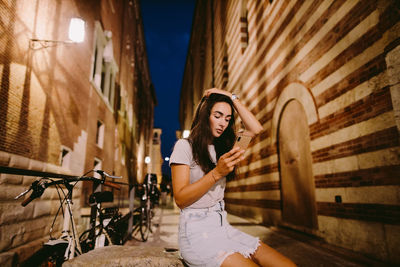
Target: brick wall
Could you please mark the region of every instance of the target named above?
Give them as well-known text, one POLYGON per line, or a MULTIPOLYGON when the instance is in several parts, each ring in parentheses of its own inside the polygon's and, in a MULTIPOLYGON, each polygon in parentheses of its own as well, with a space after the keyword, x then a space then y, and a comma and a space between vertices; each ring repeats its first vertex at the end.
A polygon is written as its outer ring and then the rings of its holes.
MULTIPOLYGON (((115 1, 100 0, 80 1, 18 1, 1 1, 0 8, 1 20, 0 59, 0 166, 77 175, 81 175, 94 168, 94 159, 102 161, 101 168, 109 173, 122 176, 122 182, 133 184, 140 178, 144 157, 138 156, 141 148, 145 153, 152 136, 153 110, 156 100, 149 73, 139 4, 137 0, 115 1), (93 79, 93 59, 99 31, 105 36, 107 31, 111 32, 114 66, 116 70, 114 100, 93 79), (79 43, 30 42, 31 38, 61 41, 67 40, 69 20, 73 17, 82 18, 85 22, 85 42, 79 43), (62 147, 71 151, 68 163, 61 166, 60 156, 62 147), (104 142, 100 146, 97 141, 99 120, 104 124, 104 142), (136 107, 140 102, 142 109, 139 113, 136 107)), ((48 190, 42 198, 23 208, 13 198, 28 187, 35 177, 0 174, 0 265, 10 263, 16 253, 21 261, 31 254, 48 238, 49 228, 57 210, 58 197, 54 190, 48 190)), ((88 197, 92 190, 92 184, 81 184, 74 191, 76 214, 80 230, 86 227, 84 219, 80 218, 81 208, 87 205, 88 197)), ((125 186, 120 192, 115 192, 115 203, 127 208, 129 186, 125 186)))
POLYGON ((204 82, 193 87, 190 82, 205 74, 204 80, 214 79, 216 87, 224 87, 223 57, 227 47, 228 77, 227 90, 236 93, 263 124, 264 130, 251 144, 241 165, 235 180, 227 184, 225 198, 228 210, 233 213, 254 218, 262 223, 270 225, 283 225, 321 237, 329 243, 356 251, 380 260, 399 263, 399 199, 400 156, 399 131, 399 81, 400 7, 397 1, 388 0, 332 1, 247 1, 248 43, 246 49, 242 48, 241 34, 244 26, 240 23, 243 12, 241 1, 199 1, 195 11, 194 23, 182 88, 180 118, 182 130, 190 128, 190 121, 181 114, 191 114, 198 101, 187 91, 198 90, 197 95, 211 86, 204 82), (306 113, 310 136, 310 144, 318 225, 317 229, 309 229, 286 223, 282 217, 281 169, 278 134, 280 119, 287 103, 294 99, 301 103, 306 113), (216 56, 211 60, 212 68, 204 65, 205 73, 189 68, 189 62, 201 62, 200 44, 207 43, 204 54, 216 56), (203 33, 204 23, 214 20, 214 27, 211 32, 203 33))

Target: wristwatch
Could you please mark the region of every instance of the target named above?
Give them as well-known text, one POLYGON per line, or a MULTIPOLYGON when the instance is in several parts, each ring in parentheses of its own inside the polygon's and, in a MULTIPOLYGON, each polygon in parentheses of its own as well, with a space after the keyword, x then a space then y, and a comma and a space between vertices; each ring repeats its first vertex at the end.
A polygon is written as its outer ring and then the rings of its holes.
POLYGON ((239 97, 235 94, 232 93, 231 99, 232 99, 233 102, 235 99, 239 99, 239 97))

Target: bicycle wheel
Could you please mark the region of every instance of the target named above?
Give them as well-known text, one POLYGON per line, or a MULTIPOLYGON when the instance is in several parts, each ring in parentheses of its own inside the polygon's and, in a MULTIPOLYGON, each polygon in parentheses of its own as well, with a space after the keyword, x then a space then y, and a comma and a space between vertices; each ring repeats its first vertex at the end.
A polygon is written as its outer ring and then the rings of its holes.
POLYGON ((21 263, 20 267, 48 266, 61 266, 64 261, 65 261, 64 256, 66 250, 68 245, 67 241, 66 243, 60 243, 53 245, 45 245, 25 261, 21 263))
POLYGON ((85 231, 80 235, 79 240, 82 251, 82 253, 85 253, 89 251, 94 249, 96 247, 100 246, 100 247, 104 246, 113 245, 112 239, 110 237, 108 230, 103 227, 100 225, 96 225, 95 230, 94 230, 96 234, 93 238, 94 239, 90 238, 90 235, 91 229, 89 229, 85 231), (103 235, 104 235, 103 239, 97 242, 96 242, 98 238, 102 236, 103 235))
POLYGON ((141 209, 139 226, 142 239, 144 242, 147 241, 150 230, 150 210, 144 207, 141 208, 141 209))
POLYGON ((104 228, 107 233, 111 239, 113 244, 116 245, 122 245, 127 238, 128 223, 129 219, 129 215, 124 216, 118 215, 119 216, 114 216, 108 225, 104 228))
POLYGON ((154 213, 151 199, 149 197, 146 201, 146 205, 147 213, 146 213, 148 217, 148 224, 149 232, 152 233, 151 222, 152 219, 154 215, 154 213))
POLYGON ((95 237, 93 237, 94 239, 90 238, 90 235, 91 229, 89 229, 85 231, 80 235, 79 240, 82 251, 82 253, 85 253, 93 249, 94 249, 94 242, 95 237))

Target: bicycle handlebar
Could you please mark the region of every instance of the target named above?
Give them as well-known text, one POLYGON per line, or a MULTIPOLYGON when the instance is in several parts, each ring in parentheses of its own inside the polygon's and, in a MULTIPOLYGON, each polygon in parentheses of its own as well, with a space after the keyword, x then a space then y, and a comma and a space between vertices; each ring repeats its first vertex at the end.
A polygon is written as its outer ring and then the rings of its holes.
POLYGON ((121 189, 121 185, 108 181, 104 181, 104 183, 102 183, 106 186, 108 186, 113 188, 119 190, 121 189))
POLYGON ((27 206, 31 201, 35 199, 36 198, 32 198, 32 196, 29 196, 28 198, 24 200, 21 204, 23 207, 27 206))
POLYGON ((107 181, 105 179, 106 177, 114 179, 118 179, 123 177, 121 176, 114 176, 109 174, 102 170, 94 170, 94 172, 96 172, 101 175, 103 179, 101 180, 103 181, 102 183, 106 186, 112 187, 113 188, 119 190, 121 189, 121 187, 120 185, 113 182, 107 181))
POLYGON ((94 170, 94 172, 96 172, 100 174, 103 178, 108 177, 108 178, 117 179, 122 178, 122 176, 114 176, 109 174, 102 170, 94 170))
POLYGON ((13 199, 18 199, 25 195, 32 190, 31 195, 20 204, 24 207, 27 206, 30 202, 36 198, 39 198, 44 192, 47 187, 54 185, 64 184, 65 185, 69 184, 73 182, 83 181, 87 181, 98 182, 105 185, 113 188, 119 190, 121 189, 121 185, 109 181, 105 181, 106 177, 116 179, 123 177, 118 176, 114 176, 110 175, 104 171, 100 170, 92 170, 98 173, 103 177, 100 179, 93 177, 79 176, 81 177, 72 178, 57 180, 51 180, 50 182, 44 181, 43 183, 42 178, 33 182, 31 186, 26 190, 18 195, 13 199))

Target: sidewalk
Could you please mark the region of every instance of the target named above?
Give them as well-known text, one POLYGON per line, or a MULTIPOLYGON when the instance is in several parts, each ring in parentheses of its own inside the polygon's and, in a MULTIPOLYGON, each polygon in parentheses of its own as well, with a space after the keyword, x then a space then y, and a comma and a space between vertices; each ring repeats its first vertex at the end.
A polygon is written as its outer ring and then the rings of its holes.
MULTIPOLYGON (((294 234, 289 231, 284 231, 255 224, 250 221, 234 215, 228 214, 228 221, 235 227, 251 235, 259 237, 264 242, 290 258, 299 266, 311 267, 319 266, 324 267, 345 266, 385 266, 384 264, 370 260, 360 255, 341 249, 330 246, 319 241, 314 240, 298 234, 294 234)), ((150 234, 147 242, 142 242, 134 238, 126 243, 125 246, 156 247, 162 247, 168 249, 179 249, 177 238, 178 234, 179 210, 172 201, 166 206, 160 206, 155 209, 155 216, 152 221, 152 229, 153 233, 150 234)))
POLYGON ((139 236, 133 238, 125 243, 125 246, 132 246, 155 247, 161 247, 173 249, 179 249, 178 242, 178 227, 180 210, 174 203, 171 199, 166 206, 159 206, 154 209, 155 215, 152 219, 151 223, 152 225, 152 233, 150 233, 147 242, 142 242, 139 236))

